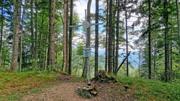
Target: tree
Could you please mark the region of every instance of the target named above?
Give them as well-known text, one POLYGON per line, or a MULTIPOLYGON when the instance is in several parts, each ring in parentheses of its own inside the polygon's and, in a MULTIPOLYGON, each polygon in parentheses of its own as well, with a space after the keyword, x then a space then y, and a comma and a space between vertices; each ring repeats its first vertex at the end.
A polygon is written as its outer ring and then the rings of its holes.
POLYGON ((31 42, 32 40, 31 45, 32 43, 31 48, 31 54, 32 56, 31 57, 34 62, 35 56, 35 44, 34 35, 35 37, 34 32, 34 0, 32 0, 30 1, 31 7, 31 42))
POLYGON ((70 26, 72 27, 69 27, 69 66, 68 73, 71 74, 72 70, 71 71, 72 67, 72 37, 73 31, 72 33, 73 27, 72 29, 73 23, 73 0, 71 0, 70 3, 70 26))
POLYGON ((112 28, 112 0, 110 0, 109 3, 109 17, 108 21, 109 19, 108 30, 108 37, 109 35, 108 40, 108 73, 112 73, 113 59, 113 47, 112 43, 113 39, 112 28))
POLYGON ((13 0, 14 9, 13 20, 13 34, 14 32, 13 36, 13 40, 12 53, 11 66, 11 70, 13 70, 13 71, 18 69, 18 57, 19 51, 18 53, 19 47, 19 37, 20 33, 19 26, 20 10, 19 8, 20 8, 19 4, 20 5, 19 1, 20 2, 19 0, 13 0))
POLYGON ((55 29, 54 31, 55 27, 55 10, 56 0, 50 0, 49 7, 49 39, 48 54, 48 66, 54 66, 55 64, 55 29))
POLYGON ((119 19, 120 15, 120 0, 117 0, 117 11, 116 24, 116 52, 115 50, 116 54, 115 57, 116 55, 115 60, 115 71, 118 67, 118 63, 119 64, 118 60, 119 56, 119 25, 120 17, 119 19))
POLYGON ((151 0, 148 0, 148 12, 149 10, 148 19, 149 19, 148 22, 148 40, 149 54, 149 62, 147 63, 149 63, 148 67, 149 65, 149 75, 148 76, 150 80, 151 78, 151 0))
MULTIPOLYGON (((84 62, 84 67, 82 77, 87 78, 88 76, 88 72, 91 72, 87 69, 91 68, 89 67, 90 65, 89 61, 90 49, 90 36, 91 32, 90 34, 91 30, 90 25, 87 29, 86 35, 87 33, 86 38, 86 43, 85 50, 87 54, 87 56, 85 56, 84 60, 85 64, 84 62)), ((86 21, 89 23, 91 23, 90 19, 91 21, 90 17, 91 19, 90 13, 91 9, 89 8, 91 8, 91 4, 92 0, 88 0, 87 9, 87 14, 86 21)))
POLYGON ((166 0, 164 0, 164 2, 163 6, 164 4, 163 8, 164 6, 164 11, 163 15, 164 21, 165 30, 164 31, 164 38, 165 44, 164 42, 165 48, 165 80, 166 82, 170 80, 170 70, 169 66, 170 68, 169 59, 169 47, 168 32, 169 29, 168 24, 168 1, 166 0))
POLYGON ((109 34, 108 36, 109 32, 109 20, 108 22, 109 18, 109 0, 106 0, 106 6, 107 4, 106 11, 106 36, 105 49, 105 71, 109 70, 108 69, 108 40, 109 34))
POLYGON ((98 55, 99 41, 99 19, 98 21, 99 17, 99 0, 96 0, 96 10, 95 21, 96 25, 95 26, 95 76, 97 76, 98 72, 98 55))
MULTIPOLYGON (((180 10, 178 9, 180 9, 178 0, 176 0, 176 6, 177 18, 178 31, 178 39, 180 39, 180 10)), ((179 54, 180 52, 180 40, 179 42, 179 54)))
POLYGON ((69 43, 68 34, 68 10, 69 12, 68 8, 69 10, 68 3, 69 3, 68 0, 64 0, 64 18, 63 25, 64 23, 63 28, 63 42, 64 46, 63 51, 63 56, 64 66, 65 72, 68 72, 69 64, 68 63, 69 57, 68 56, 69 52, 68 47, 69 49, 68 41, 69 43))
POLYGON ((24 23, 25 11, 25 7, 26 1, 23 2, 23 0, 21 0, 21 9, 22 11, 20 23, 20 29, 21 31, 20 36, 19 40, 20 38, 19 47, 19 71, 23 70, 22 69, 23 59, 23 40, 24 32, 23 27, 24 23), (24 5, 24 6, 23 7, 23 5, 24 5))
MULTIPOLYGON (((128 47, 128 31, 127 27, 128 29, 127 20, 127 15, 128 17, 127 12, 127 0, 125 0, 125 25, 126 29, 125 27, 126 33, 125 31, 126 35, 126 57, 127 55, 128 56, 128 50, 129 52, 128 47)), ((129 76, 129 61, 128 57, 127 57, 126 61, 126 67, 127 71, 126 69, 126 75, 129 76)))
POLYGON ((34 4, 35 4, 35 12, 34 16, 35 26, 34 24, 35 29, 34 27, 35 31, 34 33, 35 35, 35 39, 34 37, 35 41, 35 54, 34 52, 35 56, 35 66, 38 66, 37 61, 38 63, 37 59, 38 61, 38 39, 37 41, 38 37, 38 21, 37 23, 38 17, 38 1, 36 0, 34 4))
POLYGON ((4 8, 4 5, 3 0, 1 0, 1 29, 0 33, 1 31, 0 38, 0 67, 2 64, 2 53, 3 43, 2 45, 3 41, 3 39, 2 41, 3 37, 3 33, 4 23, 4 18, 3 14, 4 10, 3 12, 4 8))

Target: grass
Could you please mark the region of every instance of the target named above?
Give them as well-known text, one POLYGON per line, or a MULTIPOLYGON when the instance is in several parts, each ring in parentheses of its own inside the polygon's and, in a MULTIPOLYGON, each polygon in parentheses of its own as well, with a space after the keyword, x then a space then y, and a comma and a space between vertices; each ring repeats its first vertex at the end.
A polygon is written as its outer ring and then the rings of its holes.
POLYGON ((28 93, 37 93, 41 91, 40 87, 47 85, 47 84, 52 82, 55 81, 56 77, 57 77, 57 73, 51 72, 45 72, 32 71, 28 72, 19 72, 21 73, 13 72, 15 73, 9 72, 0 72, 0 101, 15 101, 19 99, 24 95, 28 93))
MULTIPOLYGON (((42 88, 47 87, 48 87, 54 82, 56 82, 56 78, 60 75, 58 73, 50 72, 45 72, 31 71, 29 72, 4 72, 0 72, 0 101, 17 101, 25 95, 33 93, 37 93, 41 92, 42 88)), ((123 84, 124 85, 129 85, 131 89, 135 92, 135 97, 136 97, 138 101, 180 101, 180 79, 175 80, 171 82, 167 83, 159 81, 151 80, 146 80, 138 78, 127 78, 123 77, 125 78, 117 78, 119 83, 123 84)), ((80 78, 77 78, 73 76, 76 79, 72 79, 72 81, 81 81, 80 78)))
POLYGON ((150 80, 146 80, 134 78, 118 78, 118 81, 121 83, 125 85, 129 85, 131 88, 135 90, 135 95, 138 100, 139 101, 180 101, 180 80, 175 80, 169 83, 162 82, 160 81, 150 80))

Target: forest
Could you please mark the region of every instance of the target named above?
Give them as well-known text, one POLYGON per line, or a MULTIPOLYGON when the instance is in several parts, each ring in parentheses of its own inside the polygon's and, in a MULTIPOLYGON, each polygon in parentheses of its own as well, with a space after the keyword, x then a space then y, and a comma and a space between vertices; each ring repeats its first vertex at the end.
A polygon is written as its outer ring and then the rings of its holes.
POLYGON ((180 101, 180 0, 1 0, 0 3, 0 101, 180 101))

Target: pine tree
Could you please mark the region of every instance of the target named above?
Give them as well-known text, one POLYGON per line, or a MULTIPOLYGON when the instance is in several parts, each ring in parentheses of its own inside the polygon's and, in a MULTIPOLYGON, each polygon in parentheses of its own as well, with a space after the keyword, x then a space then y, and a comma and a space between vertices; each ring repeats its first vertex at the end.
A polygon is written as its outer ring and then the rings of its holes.
POLYGON ((3 35, 4 21, 3 11, 4 13, 3 9, 4 11, 4 5, 3 0, 1 0, 1 29, 0 33, 1 31, 0 36, 0 66, 1 68, 3 57, 2 58, 2 53, 3 43, 2 45, 3 41, 3 35))
POLYGON ((18 57, 19 55, 18 56, 19 52, 19 39, 20 31, 19 33, 20 29, 19 28, 20 24, 19 26, 20 11, 20 1, 18 0, 13 0, 14 9, 13 20, 13 41, 12 52, 11 67, 12 72, 13 71, 18 69, 18 57))
MULTIPOLYGON (((87 78, 88 76, 88 72, 91 72, 87 69, 91 68, 89 67, 90 65, 89 56, 86 56, 84 60, 85 63, 84 64, 83 74, 82 77, 87 78)), ((90 39, 91 29, 89 26, 87 29, 86 35, 87 33, 86 38, 86 47, 85 45, 86 51, 89 53, 86 55, 89 55, 90 49, 90 39)), ((90 19, 91 17, 90 13, 91 9, 90 10, 91 6, 92 0, 88 0, 87 9, 87 15, 86 19, 88 23, 92 23, 91 22, 90 20, 92 19, 90 19)))
POLYGON ((68 45, 69 47, 68 42, 69 42, 68 27, 68 21, 69 23, 68 19, 69 5, 68 7, 69 3, 68 0, 64 0, 64 20, 63 25, 64 23, 63 28, 63 43, 64 47, 63 52, 63 56, 64 66, 65 72, 68 72, 69 64, 68 63, 69 57, 68 56, 69 52, 68 47, 69 49, 68 45))
POLYGON ((72 41, 73 27, 72 29, 73 23, 73 0, 71 0, 70 3, 70 25, 71 27, 69 29, 69 66, 68 73, 71 74, 72 70, 72 41))
POLYGON ((164 42, 165 46, 165 80, 166 82, 170 80, 170 70, 169 66, 170 68, 169 59, 169 47, 168 32, 169 28, 168 27, 168 1, 166 0, 164 0, 164 12, 163 16, 164 18, 164 24, 165 28, 164 33, 164 38, 165 44, 164 42))
POLYGON ((148 23, 148 40, 149 54, 149 63, 148 61, 149 71, 148 78, 151 79, 151 0, 148 0, 148 7, 149 15, 148 20, 149 18, 148 23))
POLYGON ((118 60, 119 56, 119 29, 120 15, 120 0, 117 0, 117 5, 116 3, 117 7, 117 11, 116 24, 116 52, 115 50, 116 54, 115 57, 116 55, 115 60, 115 70, 114 71, 118 68, 118 64, 119 64, 118 60))
POLYGON ((48 66, 53 66, 54 68, 55 62, 55 29, 54 31, 55 27, 55 12, 56 0, 50 0, 49 7, 49 39, 48 54, 48 66))
MULTIPOLYGON (((127 55, 128 56, 128 50, 129 52, 128 47, 128 31, 127 27, 128 29, 127 20, 127 15, 128 17, 127 12, 127 0, 125 0, 125 25, 126 29, 125 27, 126 33, 125 31, 126 35, 126 57, 127 55)), ((126 75, 129 76, 129 61, 128 57, 127 57, 126 61, 126 67, 127 71, 126 69, 126 75)))
POLYGON ((98 25, 99 21, 99 0, 96 0, 96 9, 95 22, 96 23, 95 28, 95 76, 97 76, 98 70, 98 55, 99 41, 99 23, 98 25))
POLYGON ((112 12, 113 14, 112 9, 112 2, 114 1, 110 0, 109 3, 109 15, 108 19, 109 17, 108 21, 109 19, 108 30, 108 37, 109 35, 108 40, 108 73, 112 73, 113 59, 113 48, 112 43, 113 39, 112 28, 112 12))

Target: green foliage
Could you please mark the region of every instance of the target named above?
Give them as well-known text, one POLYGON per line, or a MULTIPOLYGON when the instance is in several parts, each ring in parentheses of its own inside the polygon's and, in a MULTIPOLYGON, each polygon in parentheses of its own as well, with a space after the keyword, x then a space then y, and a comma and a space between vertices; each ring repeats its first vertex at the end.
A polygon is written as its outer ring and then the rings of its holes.
MULTIPOLYGON (((152 70, 153 78, 160 79, 161 79, 161 77, 164 73, 164 67, 165 69, 164 63, 165 53, 164 40, 165 42, 164 35, 164 19, 163 15, 164 11, 163 2, 165 2, 160 0, 156 0, 151 2, 151 24, 152 30, 151 28, 152 46, 152 61, 151 66, 152 64, 152 70), (157 54, 154 54, 155 53, 157 54)), ((178 45, 179 41, 178 36, 178 30, 177 26, 178 23, 177 18, 176 5, 175 1, 171 0, 169 1, 168 2, 167 8, 168 12, 168 31, 167 42, 168 42, 170 47, 169 47, 168 51, 169 51, 168 53, 171 58, 172 55, 172 72, 176 72, 173 78, 177 77, 175 76, 179 70, 177 68, 180 61, 179 59, 180 55, 178 49, 179 51, 179 47, 178 45), (172 52, 170 52, 170 51, 172 47, 172 52)), ((148 72, 148 45, 145 41, 144 45, 145 44, 144 54, 143 56, 145 60, 144 61, 142 66, 142 70, 141 76, 145 78, 147 78, 148 72)), ((143 0, 143 2, 141 6, 140 7, 140 11, 142 15, 148 16, 148 0, 143 0)), ((171 61, 170 57, 169 60, 170 61, 171 61)))
POLYGON ((83 54, 83 47, 84 49, 83 43, 79 43, 77 47, 77 53, 76 51, 77 55, 78 55, 82 56, 83 54))

